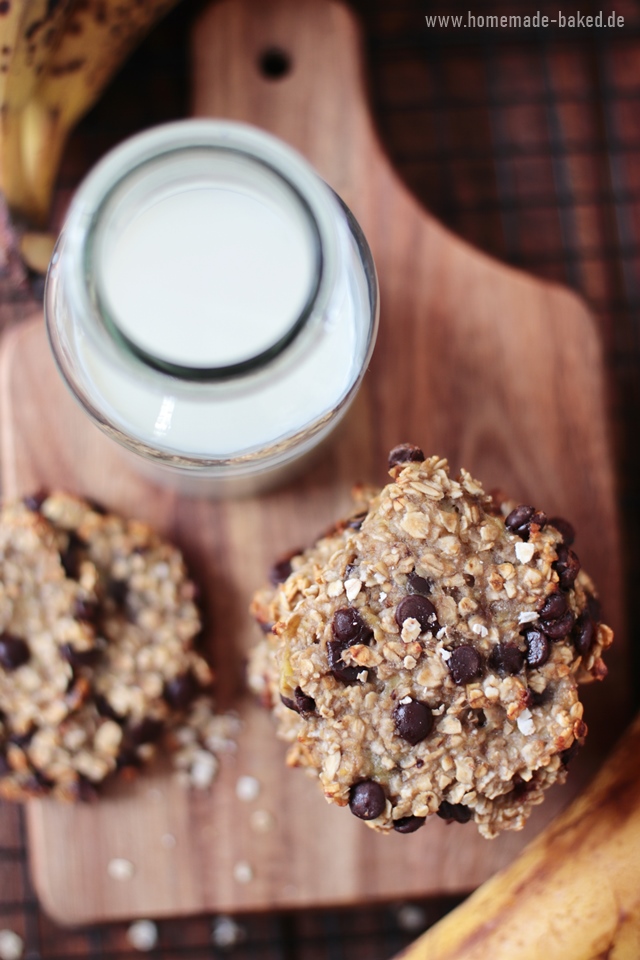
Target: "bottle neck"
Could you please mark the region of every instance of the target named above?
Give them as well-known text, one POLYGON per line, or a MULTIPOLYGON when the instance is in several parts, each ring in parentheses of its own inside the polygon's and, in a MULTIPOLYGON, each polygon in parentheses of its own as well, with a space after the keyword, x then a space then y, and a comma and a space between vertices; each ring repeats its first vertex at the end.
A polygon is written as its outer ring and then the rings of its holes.
POLYGON ((234 149, 194 147, 170 151, 139 165, 115 185, 97 212, 87 246, 87 270, 93 297, 108 331, 119 343, 152 368, 186 380, 224 380, 254 371, 276 359, 302 331, 314 309, 323 278, 323 250, 320 230, 309 203, 283 174, 259 158, 234 149))

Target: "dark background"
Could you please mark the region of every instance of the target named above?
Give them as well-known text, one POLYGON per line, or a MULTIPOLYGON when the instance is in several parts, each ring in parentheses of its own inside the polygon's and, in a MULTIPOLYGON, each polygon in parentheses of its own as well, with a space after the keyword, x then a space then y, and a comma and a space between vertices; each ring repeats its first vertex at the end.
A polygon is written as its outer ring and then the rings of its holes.
MULTIPOLYGON (((454 231, 501 260, 576 289, 588 300, 601 331, 609 379, 611 420, 618 477, 632 651, 638 631, 634 619, 640 533, 638 414, 640 410, 640 8, 633 2, 536 3, 408 0, 351 0, 364 30, 372 107, 382 139, 399 173, 423 204, 454 231), (425 14, 466 14, 470 8, 476 17, 489 14, 591 14, 615 12, 625 17, 625 27, 616 29, 499 29, 426 27, 425 14)), ((92 164, 111 146, 142 128, 186 115, 188 108, 188 32, 201 0, 184 0, 139 49, 71 139, 63 164, 52 223, 58 223, 73 188, 92 164)), ((245 938, 229 952, 240 960, 247 958, 383 960, 393 955, 457 901, 427 900, 408 917, 399 904, 354 910, 237 918, 245 938)), ((21 809, 3 804, 0 808, 0 928, 11 928, 25 938, 27 958, 121 958, 140 955, 126 941, 126 923, 72 933, 56 928, 40 911, 28 879, 21 809)), ((224 951, 211 943, 212 917, 159 922, 160 943, 148 956, 173 960, 217 956, 224 951)), ((2 295, 0 322, 16 322, 31 309, 41 285, 37 279, 29 287, 2 295)))

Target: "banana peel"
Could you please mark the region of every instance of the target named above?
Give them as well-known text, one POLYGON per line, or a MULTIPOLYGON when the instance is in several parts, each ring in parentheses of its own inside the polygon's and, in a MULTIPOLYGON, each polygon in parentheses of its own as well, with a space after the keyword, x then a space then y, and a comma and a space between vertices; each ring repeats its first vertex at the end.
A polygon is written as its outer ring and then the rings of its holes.
MULTIPOLYGON (((26 58, 20 53, 33 44, 33 17, 25 15, 11 27, 16 35, 8 65, 8 82, 0 90, 0 185, 11 212, 38 226, 46 223, 61 156, 71 130, 96 101, 113 76, 154 24, 176 4, 177 0, 58 0, 57 4, 48 3, 57 13, 48 30, 41 29, 42 43, 36 54, 26 58), (30 28, 32 41, 25 37, 30 28)), ((47 4, 46 0, 11 0, 15 7, 30 8, 35 4, 47 4)), ((3 43, 3 25, 0 21, 0 50, 3 43)))
POLYGON ((502 870, 401 954, 404 960, 602 960, 640 960, 640 732, 639 715, 592 784, 570 807, 535 839, 510 866, 502 870))

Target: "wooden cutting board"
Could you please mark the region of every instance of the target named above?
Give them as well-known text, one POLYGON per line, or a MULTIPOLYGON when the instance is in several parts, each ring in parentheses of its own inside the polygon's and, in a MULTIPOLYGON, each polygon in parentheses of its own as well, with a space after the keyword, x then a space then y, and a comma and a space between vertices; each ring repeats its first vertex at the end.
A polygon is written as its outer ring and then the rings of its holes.
POLYGON ((300 771, 287 770, 269 719, 243 692, 243 654, 259 637, 247 613, 248 601, 276 556, 312 538, 348 508, 350 485, 359 480, 384 482, 387 449, 408 440, 469 468, 486 483, 573 520, 579 530, 577 550, 600 586, 610 621, 622 635, 619 547, 600 348, 592 319, 575 295, 499 265, 452 236, 421 209, 394 174, 377 140, 366 101, 359 31, 346 8, 326 0, 223 0, 203 13, 193 33, 194 114, 237 118, 263 125, 301 150, 353 209, 371 242, 380 275, 382 310, 379 343, 360 395, 343 429, 317 466, 298 483, 260 498, 222 503, 184 499, 143 479, 74 404, 55 372, 40 318, 15 329, 5 338, 0 359, 2 476, 7 496, 58 485, 91 495, 112 508, 150 520, 182 546, 204 590, 210 622, 207 644, 218 674, 220 707, 238 709, 244 723, 236 755, 225 757, 211 792, 188 794, 159 768, 130 785, 112 786, 98 805, 73 808, 42 801, 28 805, 28 823, 33 876, 45 909, 60 922, 79 923, 126 917, 347 904, 471 889, 504 864, 576 792, 588 771, 598 764, 629 713, 623 639, 610 657, 610 682, 587 691, 588 721, 594 730, 580 770, 537 811, 526 832, 483 841, 471 826, 446 825, 437 818, 415 835, 380 837, 347 812, 327 805, 314 783, 300 771), (261 56, 273 47, 287 54, 291 70, 277 80, 260 71, 261 56), (235 783, 245 773, 261 781, 260 796, 248 804, 236 799, 235 783), (106 865, 116 856, 133 862, 135 874, 125 882, 109 878, 106 865), (254 811, 267 811, 273 818, 272 830, 256 833, 254 811), (234 867, 245 861, 253 869, 250 882, 234 880, 234 867))

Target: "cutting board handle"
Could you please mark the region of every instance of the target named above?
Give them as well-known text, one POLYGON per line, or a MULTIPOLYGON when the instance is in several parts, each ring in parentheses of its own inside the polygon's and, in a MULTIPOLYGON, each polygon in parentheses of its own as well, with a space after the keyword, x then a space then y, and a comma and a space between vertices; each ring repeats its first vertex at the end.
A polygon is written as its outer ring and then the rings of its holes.
POLYGON ((258 125, 277 135, 312 159, 322 176, 340 193, 347 189, 363 157, 379 164, 383 156, 370 115, 364 73, 361 30, 352 13, 344 5, 325 0, 225 0, 211 4, 195 22, 192 43, 193 82, 192 113, 197 116, 231 118, 258 125))

